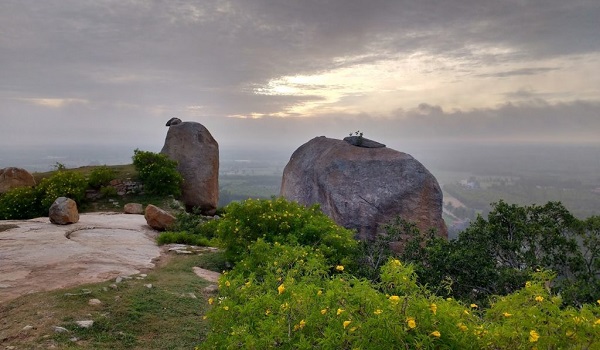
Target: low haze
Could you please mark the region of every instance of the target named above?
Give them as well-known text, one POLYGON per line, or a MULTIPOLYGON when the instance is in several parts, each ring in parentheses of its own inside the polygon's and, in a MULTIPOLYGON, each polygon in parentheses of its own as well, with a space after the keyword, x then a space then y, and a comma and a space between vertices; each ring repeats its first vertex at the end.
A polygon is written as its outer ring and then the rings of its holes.
POLYGON ((318 134, 340 138, 360 129, 366 136, 397 147, 411 141, 439 143, 450 141, 498 142, 595 143, 600 133, 600 3, 594 0, 419 1, 376 0, 298 1, 227 0, 211 1, 51 1, 3 0, 0 5, 0 149, 17 152, 22 146, 83 145, 160 148, 166 132, 165 123, 172 116, 205 124, 224 148, 253 146, 292 149, 318 134))

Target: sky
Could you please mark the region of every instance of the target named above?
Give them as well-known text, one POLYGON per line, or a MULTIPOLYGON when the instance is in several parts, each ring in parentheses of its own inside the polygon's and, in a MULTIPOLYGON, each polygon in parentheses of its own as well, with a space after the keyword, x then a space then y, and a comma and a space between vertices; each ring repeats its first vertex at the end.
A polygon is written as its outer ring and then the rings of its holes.
POLYGON ((359 130, 367 137, 394 146, 410 141, 430 143, 463 142, 598 143, 600 138, 600 4, 599 0, 361 0, 177 0, 167 1, 113 0, 0 0, 0 148, 17 150, 28 145, 120 145, 160 150, 167 131, 164 123, 172 117, 205 124, 222 147, 296 147, 320 134, 338 139, 359 130))

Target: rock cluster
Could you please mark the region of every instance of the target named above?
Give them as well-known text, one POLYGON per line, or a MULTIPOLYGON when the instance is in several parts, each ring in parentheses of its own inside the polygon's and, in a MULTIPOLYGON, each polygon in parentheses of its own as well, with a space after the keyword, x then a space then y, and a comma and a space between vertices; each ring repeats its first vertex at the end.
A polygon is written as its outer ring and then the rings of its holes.
POLYGON ((76 202, 69 198, 65 197, 59 197, 54 201, 49 210, 49 218, 52 223, 60 225, 64 225, 76 223, 79 221, 79 215, 76 202))
POLYGON ((187 210, 199 209, 202 214, 213 215, 216 211, 218 199, 219 146, 217 142, 203 125, 195 122, 175 122, 171 121, 161 153, 178 162, 177 168, 184 180, 182 186, 182 201, 185 205, 187 210))
POLYGON ((27 170, 21 168, 11 167, 7 167, 9 168, 0 169, 0 194, 4 193, 13 188, 25 186, 31 187, 36 185, 35 179, 33 177, 27 170))
POLYGON ((337 223, 347 228, 356 229, 360 238, 365 239, 373 238, 378 232, 378 227, 399 216, 409 221, 415 222, 423 232, 431 228, 436 229, 440 236, 447 237, 447 231, 442 216, 442 192, 436 179, 424 166, 410 155, 388 148, 380 144, 367 142, 375 148, 356 146, 346 141, 322 137, 317 137, 304 144, 294 152, 284 170, 280 195, 289 200, 296 201, 304 205, 320 204, 322 210, 337 223))

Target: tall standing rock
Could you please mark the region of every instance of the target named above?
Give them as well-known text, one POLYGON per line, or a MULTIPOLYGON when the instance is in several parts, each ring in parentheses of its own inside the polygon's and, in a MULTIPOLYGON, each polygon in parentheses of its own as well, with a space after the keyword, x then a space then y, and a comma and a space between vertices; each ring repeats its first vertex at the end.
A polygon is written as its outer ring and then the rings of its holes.
POLYGON ((0 194, 4 193, 8 191, 13 188, 25 186, 31 187, 36 185, 35 178, 26 170, 21 168, 11 167, 7 167, 9 168, 0 169, 0 194))
POLYGON ((218 143, 204 126, 196 122, 181 122, 176 124, 171 123, 161 153, 178 162, 178 169, 184 180, 182 186, 182 201, 185 205, 187 210, 191 210, 196 207, 204 214, 211 215, 215 213, 218 202, 218 188, 219 154, 218 143))
POLYGON ((440 236, 447 237, 447 230, 442 217, 442 192, 436 179, 424 166, 410 155, 388 148, 381 144, 365 139, 356 140, 352 138, 345 141, 323 137, 317 137, 298 148, 293 154, 284 171, 280 195, 287 199, 299 202, 304 205, 320 204, 322 211, 343 227, 357 230, 361 239, 373 238, 377 234, 379 225, 389 222, 397 216, 416 223, 421 231, 434 228, 440 236))

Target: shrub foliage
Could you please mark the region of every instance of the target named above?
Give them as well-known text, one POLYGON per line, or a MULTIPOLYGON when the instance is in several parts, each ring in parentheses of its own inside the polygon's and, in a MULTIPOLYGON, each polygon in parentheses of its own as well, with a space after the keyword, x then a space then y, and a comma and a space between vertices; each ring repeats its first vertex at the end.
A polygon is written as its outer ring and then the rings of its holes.
POLYGON ((144 191, 150 194, 163 195, 172 195, 177 196, 181 194, 181 186, 183 179, 177 168, 177 162, 170 159, 164 154, 143 151, 134 149, 133 164, 138 173, 139 180, 144 184, 144 191))
POLYGON ((249 245, 260 238, 269 243, 279 242, 284 244, 313 246, 321 251, 327 260, 349 264, 357 247, 357 243, 353 238, 353 232, 337 225, 316 206, 307 208, 297 203, 286 201, 283 197, 270 200, 261 200, 251 199, 238 203, 231 203, 225 208, 226 212, 222 219, 218 220, 217 235, 225 250, 227 258, 233 262, 238 261, 248 250, 249 245))
POLYGON ((34 188, 28 187, 19 187, 12 189, 0 196, 0 220, 18 220, 34 218, 35 217, 47 215, 47 213, 42 210, 40 202, 40 197, 38 193, 34 188))

